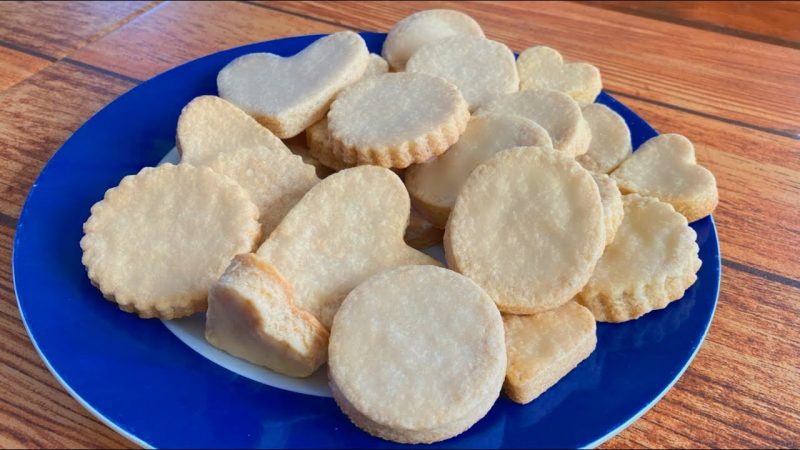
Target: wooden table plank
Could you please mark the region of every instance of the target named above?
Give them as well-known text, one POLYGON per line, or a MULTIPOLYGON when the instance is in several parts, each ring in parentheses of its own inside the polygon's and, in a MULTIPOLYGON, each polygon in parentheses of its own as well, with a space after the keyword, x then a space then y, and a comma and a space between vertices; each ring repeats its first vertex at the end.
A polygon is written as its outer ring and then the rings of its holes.
POLYGON ((45 59, 22 52, 0 45, 0 92, 33 74, 50 64, 50 60, 45 59))

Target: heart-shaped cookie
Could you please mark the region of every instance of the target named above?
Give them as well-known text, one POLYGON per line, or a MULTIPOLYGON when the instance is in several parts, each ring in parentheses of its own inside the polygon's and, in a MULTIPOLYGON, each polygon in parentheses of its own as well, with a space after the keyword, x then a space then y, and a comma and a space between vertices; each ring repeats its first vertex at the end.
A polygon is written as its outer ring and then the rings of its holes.
POLYGON ((718 202, 718 194, 714 175, 696 162, 694 146, 686 137, 676 134, 665 134, 654 137, 646 142, 629 158, 622 163, 611 175, 616 180, 620 190, 624 193, 637 193, 641 195, 655 197, 670 204, 691 222, 709 215, 715 208, 718 202))
POLYGON ((602 83, 599 70, 591 64, 580 62, 565 62, 559 52, 551 48, 543 46, 529 48, 521 53, 517 61, 520 80, 520 90, 541 89, 548 89, 560 91, 575 99, 581 106, 591 104, 599 94, 602 88, 602 83))
POLYGON ((369 62, 369 55, 365 42, 358 34, 348 31, 343 31, 321 38, 296 55, 286 58, 267 53, 255 53, 242 56, 234 60, 221 70, 216 79, 220 96, 240 107, 281 138, 293 137, 323 117, 331 102, 340 90, 361 78, 369 62))

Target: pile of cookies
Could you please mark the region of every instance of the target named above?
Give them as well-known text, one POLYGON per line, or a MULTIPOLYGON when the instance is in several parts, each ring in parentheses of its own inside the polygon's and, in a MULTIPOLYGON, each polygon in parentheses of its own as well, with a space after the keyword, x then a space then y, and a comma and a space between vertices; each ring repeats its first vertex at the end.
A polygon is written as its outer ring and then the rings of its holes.
POLYGON ((219 96, 199 96, 185 107, 176 126, 180 165, 165 164, 127 177, 92 208, 81 244, 89 277, 108 299, 144 318, 174 319, 206 311, 206 340, 228 353, 287 375, 304 378, 327 362, 331 389, 339 406, 357 426, 376 436, 400 442, 433 442, 460 434, 484 416, 504 388, 511 400, 527 404, 558 381, 595 350, 595 322, 625 322, 667 306, 695 282, 700 263, 695 233, 687 223, 710 214, 718 202, 714 175, 696 163, 691 141, 672 133, 652 138, 632 154, 630 133, 623 119, 606 106, 593 103, 602 86, 599 70, 588 63, 565 61, 557 51, 543 46, 526 49, 516 60, 507 45, 487 39, 477 22, 456 10, 427 10, 398 21, 387 36, 381 56, 370 54, 361 36, 347 31, 323 37, 292 58, 254 52, 231 61, 217 76, 219 96), (443 242, 448 268, 419 250, 443 242))

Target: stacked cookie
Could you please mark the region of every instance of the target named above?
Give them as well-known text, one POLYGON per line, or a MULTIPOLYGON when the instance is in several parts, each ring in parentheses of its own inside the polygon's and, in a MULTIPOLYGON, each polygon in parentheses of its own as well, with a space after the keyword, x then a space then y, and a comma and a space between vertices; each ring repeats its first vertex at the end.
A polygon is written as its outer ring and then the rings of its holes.
POLYGON ((381 56, 369 53, 363 39, 353 32, 331 33, 290 58, 257 52, 232 60, 217 76, 219 96, 199 96, 185 107, 176 125, 181 164, 147 168, 125 179, 92 208, 81 244, 89 277, 108 299, 143 317, 179 318, 206 310, 206 340, 230 354, 289 376, 307 377, 328 361, 330 384, 337 403, 356 425, 377 436, 400 442, 435 442, 464 432, 487 413, 503 389, 514 402, 529 403, 571 371, 596 348, 595 321, 630 321, 680 298, 694 282, 700 265, 695 234, 687 222, 707 216, 718 203, 714 175, 696 163, 693 145, 683 136, 667 134, 649 140, 633 155, 629 130, 621 116, 594 101, 602 87, 599 70, 588 63, 565 61, 557 51, 542 46, 526 49, 517 60, 506 45, 488 39, 473 18, 451 10, 428 10, 403 18, 388 34, 381 56), (418 250, 442 242, 448 267, 418 250))

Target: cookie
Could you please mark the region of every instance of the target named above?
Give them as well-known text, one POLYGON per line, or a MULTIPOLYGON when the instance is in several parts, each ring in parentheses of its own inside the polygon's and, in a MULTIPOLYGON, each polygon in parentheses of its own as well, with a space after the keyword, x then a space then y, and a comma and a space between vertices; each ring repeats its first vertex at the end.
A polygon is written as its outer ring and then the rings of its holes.
POLYGON ((396 23, 389 32, 383 46, 382 54, 392 68, 396 71, 403 71, 408 60, 418 49, 426 44, 451 36, 457 35, 478 36, 483 37, 484 33, 478 23, 468 15, 457 11, 444 9, 435 9, 416 12, 396 23))
POLYGON ((436 227, 426 219, 418 212, 413 207, 410 214, 409 222, 404 235, 404 241, 410 246, 417 249, 425 249, 441 243, 443 235, 443 229, 436 227))
POLYGON ((342 31, 322 37, 294 56, 284 57, 268 53, 253 53, 236 58, 218 73, 217 84, 220 96, 237 105, 281 138, 294 137, 322 118, 338 92, 361 78, 369 62, 369 55, 365 42, 358 34, 348 31, 342 31))
POLYGON ((683 294, 696 280, 696 274, 701 265, 695 231, 689 226, 685 217, 675 211, 671 205, 654 198, 632 194, 623 196, 624 217, 613 242, 607 247, 592 276, 576 299, 588 308, 599 322, 622 322, 635 319, 651 311, 664 308, 671 302, 681 298, 683 294))
POLYGON ((326 359, 329 333, 326 328, 310 314, 295 307, 293 303, 291 286, 273 267, 253 254, 244 254, 236 257, 226 271, 209 289, 205 336, 209 343, 239 358, 289 376, 304 377, 313 373, 326 359))
POLYGON ((584 62, 565 62, 560 52, 545 46, 535 46, 527 49, 520 54, 516 62, 520 79, 520 90, 530 90, 547 89, 562 92, 574 99, 581 106, 593 103, 602 89, 602 84, 600 72, 595 66, 584 62))
POLYGON ((386 60, 385 60, 380 56, 376 54, 369 54, 369 59, 367 67, 361 78, 372 76, 376 76, 389 72, 389 66, 386 60))
POLYGON ((506 370, 506 356, 502 318, 488 295, 472 281, 450 270, 427 266, 406 266, 376 275, 361 284, 348 295, 334 321, 329 344, 329 380, 334 399, 355 425, 377 437, 403 443, 430 443, 456 436, 469 428, 487 413, 498 397, 506 370))
POLYGON ((306 134, 302 134, 284 141, 285 144, 293 154, 300 156, 303 162, 314 167, 317 175, 321 180, 335 171, 325 165, 312 155, 307 143, 306 134))
POLYGON ((619 166, 611 175, 617 182, 622 193, 637 193, 644 196, 652 196, 669 203, 690 222, 700 219, 710 214, 715 208, 718 202, 718 193, 714 175, 707 169, 697 164, 693 145, 686 137, 676 134, 663 134, 655 137, 642 144, 636 152, 619 166))
POLYGON ((436 260, 406 245, 402 239, 409 218, 410 204, 408 195, 400 179, 391 171, 373 166, 361 166, 338 172, 321 181, 300 200, 258 250, 258 255, 273 265, 293 286, 296 306, 311 313, 328 328, 341 301, 358 284, 374 274, 397 266, 411 264, 439 264, 436 260))
POLYGON ((503 94, 519 91, 519 81, 513 52, 505 45, 479 36, 457 35, 430 43, 422 47, 413 54, 406 64, 406 71, 424 73, 444 78, 457 86, 472 111, 503 94))
POLYGON ((420 163, 447 150, 464 131, 470 115, 466 103, 457 87, 441 78, 419 73, 390 73, 364 79, 341 93, 332 104, 328 117, 328 128, 333 145, 333 154, 348 164, 371 164, 385 167, 404 168, 414 163, 420 163))
POLYGON ((622 196, 615 181, 606 174, 591 173, 598 187, 603 208, 604 224, 606 239, 606 245, 609 245, 613 240, 617 229, 622 221, 624 214, 624 210, 622 202, 622 196))
POLYGON ((318 160, 323 165, 334 171, 339 171, 354 165, 342 162, 333 152, 333 145, 328 128, 328 118, 324 118, 313 125, 306 130, 306 141, 310 154, 318 160))
POLYGON ((251 251, 260 235, 260 227, 257 221, 258 211, 244 190, 231 180, 206 168, 198 168, 185 164, 165 164, 156 168, 144 168, 138 174, 125 177, 118 186, 107 191, 104 198, 92 207, 91 215, 84 225, 84 235, 80 242, 83 252, 82 261, 92 282, 109 300, 117 303, 122 310, 135 313, 144 318, 158 317, 164 319, 184 317, 207 309, 207 289, 223 272, 235 255, 251 251))
POLYGON ((632 149, 630 130, 622 117, 606 106, 601 104, 591 104, 582 108, 583 117, 587 122, 591 131, 591 141, 586 153, 576 157, 579 163, 588 170, 600 173, 610 173, 623 161, 631 155, 632 149))
POLYGON ((603 211, 598 188, 591 175, 569 155, 543 147, 519 147, 501 152, 474 170, 461 189, 446 228, 444 246, 448 266, 467 276, 488 292, 502 312, 517 314, 534 314, 558 307, 577 294, 589 278, 604 248, 605 240, 603 211))
POLYGON ((424 163, 412 166, 407 169, 405 182, 415 208, 419 209, 435 226, 443 229, 460 189, 472 171, 479 165, 500 151, 519 146, 540 146, 551 147, 552 143, 546 131, 533 121, 517 116, 505 115, 491 116, 474 117, 470 120, 465 131, 456 144, 443 154, 424 163))
POLYGON ((177 128, 176 146, 181 156, 181 162, 197 165, 206 163, 221 153, 241 148, 262 146, 288 153, 289 151, 283 143, 266 128, 233 104, 219 97, 207 95, 195 98, 184 107, 179 118, 177 128))
POLYGON ((591 141, 591 131, 587 122, 583 117, 580 107, 574 100, 562 93, 550 90, 529 90, 500 96, 479 109, 475 114, 480 115, 494 114, 499 115, 518 115, 532 120, 543 127, 549 134, 555 149, 562 151, 572 156, 580 155, 586 152, 591 141))
POLYGON ((235 181, 246 191, 259 210, 259 221, 262 226, 262 235, 266 238, 295 204, 301 199, 306 192, 319 182, 314 167, 304 163, 299 156, 263 147, 252 147, 219 154, 215 159, 209 162, 207 166, 216 172, 226 176, 235 181))
POLYGON ((516 315, 506 315, 502 318, 504 323, 508 364, 504 386, 504 392, 513 401, 522 404, 527 404, 538 397, 570 372, 593 352, 597 344, 595 319, 591 312, 573 300, 555 309, 533 315, 520 316, 516 315))

